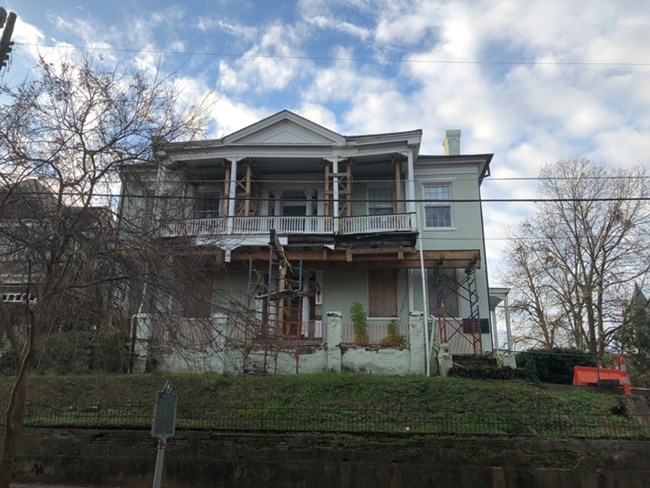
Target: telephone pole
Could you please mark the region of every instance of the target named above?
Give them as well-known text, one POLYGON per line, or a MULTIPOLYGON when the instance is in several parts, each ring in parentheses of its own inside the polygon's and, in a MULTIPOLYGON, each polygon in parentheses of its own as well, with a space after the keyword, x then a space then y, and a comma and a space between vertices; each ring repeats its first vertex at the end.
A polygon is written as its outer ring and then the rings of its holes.
POLYGON ((6 66, 9 59, 9 54, 11 53, 13 44, 15 44, 11 40, 15 23, 17 17, 15 13, 11 12, 7 15, 7 12, 4 8, 0 7, 0 28, 4 23, 4 28, 0 42, 0 71, 6 66))

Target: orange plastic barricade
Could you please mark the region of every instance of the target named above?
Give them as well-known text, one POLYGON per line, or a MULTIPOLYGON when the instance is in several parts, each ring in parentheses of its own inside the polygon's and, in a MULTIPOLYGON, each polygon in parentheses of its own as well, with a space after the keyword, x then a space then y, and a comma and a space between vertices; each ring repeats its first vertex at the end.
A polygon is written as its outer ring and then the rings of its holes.
POLYGON ((573 386, 578 386, 597 385, 599 380, 617 380, 622 387, 625 394, 631 394, 631 386, 628 373, 624 370, 603 368, 598 368, 583 366, 574 366, 573 386))

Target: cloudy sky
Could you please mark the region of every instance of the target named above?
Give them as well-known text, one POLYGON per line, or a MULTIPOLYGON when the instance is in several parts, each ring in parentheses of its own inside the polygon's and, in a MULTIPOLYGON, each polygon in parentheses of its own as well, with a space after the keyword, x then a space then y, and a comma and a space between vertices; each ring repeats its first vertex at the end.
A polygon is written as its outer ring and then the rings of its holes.
MULTIPOLYGON (((444 129, 462 129, 461 150, 466 153, 494 153, 491 178, 483 184, 483 198, 522 198, 534 196, 534 178, 543 164, 562 158, 586 157, 615 166, 650 162, 650 2, 634 0, 471 0, 461 1, 415 0, 184 0, 106 0, 0 0, 0 5, 20 16, 14 34, 15 45, 12 63, 4 78, 19 81, 34 64, 37 52, 47 53, 91 49, 109 59, 131 60, 142 65, 160 65, 165 72, 176 72, 190 98, 212 90, 219 96, 214 109, 214 137, 222 136, 278 111, 287 108, 343 134, 353 134, 423 129, 423 153, 441 154, 444 129)), ((520 203, 485 203, 486 231, 493 286, 505 227, 517 222, 528 206, 520 203)))

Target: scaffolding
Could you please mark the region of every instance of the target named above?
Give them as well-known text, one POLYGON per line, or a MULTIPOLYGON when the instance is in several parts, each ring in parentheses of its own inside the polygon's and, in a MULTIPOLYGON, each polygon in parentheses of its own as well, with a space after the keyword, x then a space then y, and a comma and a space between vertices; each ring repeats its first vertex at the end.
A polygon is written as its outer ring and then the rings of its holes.
MULTIPOLYGON (((294 356, 296 373, 299 372, 300 349, 303 332, 302 305, 302 297, 307 293, 303 289, 303 279, 302 258, 298 258, 298 264, 291 264, 277 235, 272 229, 268 249, 268 258, 263 270, 259 268, 251 255, 249 262, 249 298, 251 315, 255 316, 255 327, 247 327, 244 342, 246 347, 258 345, 263 347, 263 371, 268 372, 271 360, 275 361, 273 370, 277 373, 277 360, 280 353, 288 353, 294 356)), ((248 357, 244 356, 244 368, 248 368, 248 357)))
MULTIPOLYGON (((475 261, 474 260, 465 268, 463 279, 445 280, 441 272, 441 267, 435 268, 438 272, 435 287, 437 325, 438 323, 438 338, 440 343, 448 343, 464 344, 472 355, 482 355, 483 351, 482 345, 480 312, 479 303, 480 299, 477 285, 475 261), (468 316, 460 320, 456 317, 450 318, 445 304, 454 295, 467 301, 468 316)), ((461 350, 465 347, 456 347, 461 350)))

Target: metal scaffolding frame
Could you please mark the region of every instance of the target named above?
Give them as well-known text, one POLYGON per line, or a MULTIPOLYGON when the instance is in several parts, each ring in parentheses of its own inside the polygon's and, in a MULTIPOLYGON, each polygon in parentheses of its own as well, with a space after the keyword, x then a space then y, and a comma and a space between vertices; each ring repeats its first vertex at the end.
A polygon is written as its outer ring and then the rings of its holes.
POLYGON ((437 306, 438 338, 441 343, 447 343, 457 336, 468 342, 474 355, 479 355, 483 353, 481 332, 480 309, 480 298, 477 285, 475 264, 473 260, 464 271, 464 276, 462 280, 455 279, 452 283, 446 283, 444 279, 437 280, 435 290, 437 306), (456 320, 450 320, 444 305, 446 300, 453 295, 468 302, 469 314, 460 322, 456 320))
MULTIPOLYGON (((294 355, 296 374, 299 370, 300 350, 303 326, 302 319, 303 275, 302 258, 298 259, 297 265, 290 263, 283 247, 274 231, 272 229, 268 249, 268 258, 263 271, 258 268, 252 256, 249 260, 249 299, 251 314, 256 317, 257 327, 247 329, 247 334, 244 338, 245 345, 254 344, 260 340, 263 345, 263 371, 268 372, 270 358, 274 359, 275 363, 274 369, 277 373, 277 356, 283 352, 294 355), (249 336, 248 332, 253 332, 254 336, 249 336)), ((248 358, 244 357, 244 366, 246 369, 248 358)))

